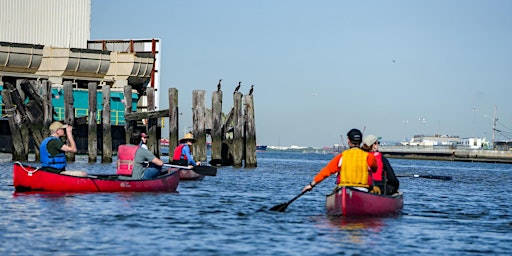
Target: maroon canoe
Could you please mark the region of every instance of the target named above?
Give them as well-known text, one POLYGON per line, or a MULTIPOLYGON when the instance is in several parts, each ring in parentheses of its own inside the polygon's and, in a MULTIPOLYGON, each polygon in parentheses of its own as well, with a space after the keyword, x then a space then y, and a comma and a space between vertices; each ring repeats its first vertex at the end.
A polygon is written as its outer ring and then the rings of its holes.
POLYGON ((48 172, 38 168, 20 164, 22 163, 15 163, 13 173, 14 188, 18 191, 54 191, 77 192, 175 192, 177 188, 180 178, 179 172, 172 171, 153 179, 143 180, 119 180, 117 175, 90 175, 83 177, 73 176, 48 172))
POLYGON ((204 175, 199 174, 195 172, 191 169, 188 169, 176 168, 176 170, 180 171, 180 180, 202 180, 204 177, 204 175))
POLYGON ((326 207, 328 215, 356 216, 384 216, 398 213, 403 207, 403 194, 400 192, 394 195, 378 195, 348 187, 342 187, 333 193, 326 196, 326 207))

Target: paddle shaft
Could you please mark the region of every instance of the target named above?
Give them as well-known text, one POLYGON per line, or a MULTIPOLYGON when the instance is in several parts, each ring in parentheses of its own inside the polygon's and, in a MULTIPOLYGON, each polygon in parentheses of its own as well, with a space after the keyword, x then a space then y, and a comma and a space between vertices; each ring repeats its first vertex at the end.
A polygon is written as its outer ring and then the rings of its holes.
POLYGON ((193 167, 176 165, 169 164, 165 164, 162 166, 168 167, 177 168, 181 169, 192 170, 197 173, 201 175, 208 176, 216 176, 217 170, 215 167, 209 166, 197 166, 193 167))
POLYGON ((272 211, 277 211, 284 212, 287 207, 294 201, 307 192, 308 192, 307 190, 300 193, 300 194, 296 196, 292 199, 286 203, 280 204, 275 206, 270 209, 272 211))
POLYGON ((446 176, 428 175, 421 175, 415 174, 413 175, 395 175, 398 177, 404 177, 421 178, 433 179, 448 180, 452 180, 452 177, 450 176, 446 176))
POLYGON ((308 192, 307 190, 300 193, 300 194, 296 196, 287 203, 288 206, 290 204, 301 196, 303 195, 307 192, 308 192))

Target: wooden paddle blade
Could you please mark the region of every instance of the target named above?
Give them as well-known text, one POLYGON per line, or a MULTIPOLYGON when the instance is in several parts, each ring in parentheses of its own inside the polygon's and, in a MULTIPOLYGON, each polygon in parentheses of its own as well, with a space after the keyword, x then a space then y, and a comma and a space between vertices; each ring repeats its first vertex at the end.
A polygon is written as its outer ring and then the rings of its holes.
POLYGON ((201 175, 210 176, 216 176, 217 172, 217 170, 215 167, 209 166, 195 166, 193 169, 193 171, 201 175))
POLYGON ((283 203, 272 207, 271 209, 270 207, 270 211, 276 211, 283 212, 285 211, 289 204, 287 203, 283 203))
POLYGON ((448 180, 452 180, 452 177, 450 176, 444 176, 428 175, 421 175, 420 177, 424 178, 433 179, 448 180))
POLYGON ((215 166, 221 166, 223 164, 223 160, 221 159, 213 159, 209 161, 210 165, 215 166))

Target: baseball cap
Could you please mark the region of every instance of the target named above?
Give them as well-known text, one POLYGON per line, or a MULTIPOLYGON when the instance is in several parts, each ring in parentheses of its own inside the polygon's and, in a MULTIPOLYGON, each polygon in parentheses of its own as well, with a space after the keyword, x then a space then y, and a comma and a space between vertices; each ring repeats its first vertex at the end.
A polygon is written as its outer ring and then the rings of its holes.
POLYGON ((362 134, 360 130, 356 129, 351 129, 347 134, 348 137, 351 142, 357 143, 361 143, 362 138, 362 134))

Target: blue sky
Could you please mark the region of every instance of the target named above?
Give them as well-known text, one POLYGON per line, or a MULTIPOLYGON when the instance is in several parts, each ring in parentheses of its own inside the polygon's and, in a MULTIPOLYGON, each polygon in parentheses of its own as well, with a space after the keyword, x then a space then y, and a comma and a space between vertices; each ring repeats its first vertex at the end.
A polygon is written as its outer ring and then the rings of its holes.
POLYGON ((381 136, 383 141, 398 141, 416 134, 441 134, 484 137, 491 141, 494 106, 499 119, 497 128, 503 132, 496 134, 497 139, 511 140, 512 134, 512 1, 504 0, 474 1, 470 0, 394 1, 354 1, 256 0, 252 1, 222 0, 156 1, 112 0, 108 1, 92 0, 91 39, 137 39, 160 38, 162 43, 161 84, 162 89, 161 108, 168 108, 167 89, 173 87, 179 90, 179 108, 183 112, 180 130, 192 125, 191 98, 192 90, 206 90, 208 107, 219 78, 223 80, 224 112, 228 112, 232 105, 231 94, 238 82, 242 80, 241 92, 248 93, 251 84, 255 85, 254 95, 257 138, 257 144, 288 146, 293 145, 322 147, 340 143, 348 130, 356 128, 381 136))

